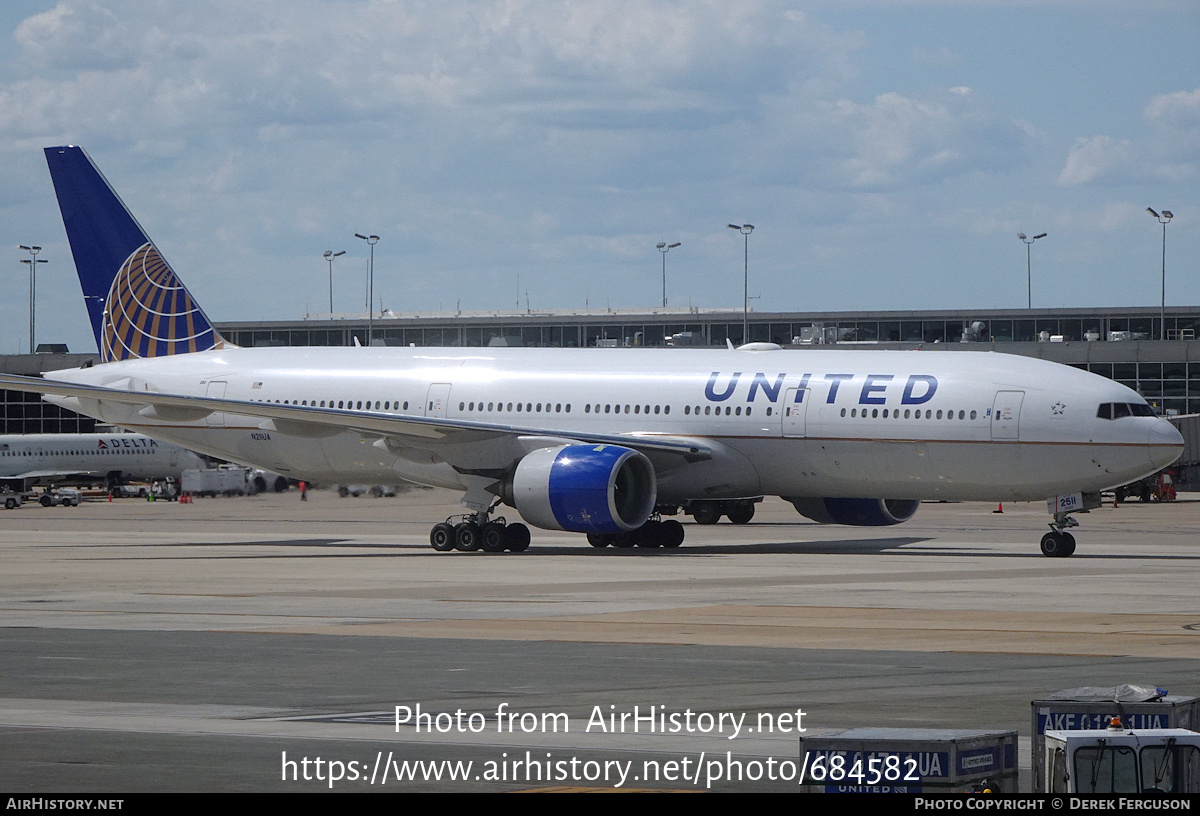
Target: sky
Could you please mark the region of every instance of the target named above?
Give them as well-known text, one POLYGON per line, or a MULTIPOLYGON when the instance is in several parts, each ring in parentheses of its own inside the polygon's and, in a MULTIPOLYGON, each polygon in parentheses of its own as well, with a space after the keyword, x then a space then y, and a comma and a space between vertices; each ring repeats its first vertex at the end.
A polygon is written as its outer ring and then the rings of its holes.
POLYGON ((353 233, 375 234, 375 306, 398 311, 655 307, 661 301, 662 261, 655 244, 682 242, 666 256, 670 305, 741 309, 745 240, 726 225, 752 223, 748 252, 750 308, 760 311, 1020 308, 1026 304, 1026 249, 1016 234, 1049 233, 1031 247, 1033 306, 1155 306, 1161 297, 1162 229, 1145 209, 1172 210, 1166 245, 1167 305, 1200 306, 1200 1, 1184 0, 727 0, 721 2, 332 0, 322 1, 24 0, 0 7, 0 243, 9 247, 0 310, 0 354, 28 350, 28 270, 18 245, 39 244, 37 341, 95 349, 41 148, 82 144, 214 321, 291 319, 329 313, 329 269, 321 253, 346 250, 333 266, 334 312, 363 312, 368 248, 353 233))

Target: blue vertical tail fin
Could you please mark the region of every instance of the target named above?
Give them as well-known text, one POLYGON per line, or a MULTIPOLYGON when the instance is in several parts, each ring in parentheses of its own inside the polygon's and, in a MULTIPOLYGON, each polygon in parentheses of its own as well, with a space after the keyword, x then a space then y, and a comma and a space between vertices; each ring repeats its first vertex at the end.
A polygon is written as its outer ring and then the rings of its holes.
POLYGON ((202 351, 227 345, 150 239, 82 148, 74 146, 46 147, 45 153, 100 354, 104 362, 202 351))

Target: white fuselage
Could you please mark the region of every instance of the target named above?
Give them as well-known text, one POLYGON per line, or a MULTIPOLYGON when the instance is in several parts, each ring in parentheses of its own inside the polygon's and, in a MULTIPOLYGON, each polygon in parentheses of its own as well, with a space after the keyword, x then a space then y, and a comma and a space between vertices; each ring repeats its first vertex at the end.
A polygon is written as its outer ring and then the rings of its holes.
MULTIPOLYGON (((754 350, 334 348, 218 349, 186 355, 117 362, 47 374, 48 379, 142 391, 357 411, 382 415, 443 417, 549 436, 604 434, 638 438, 703 439, 713 454, 703 461, 657 463, 659 498, 670 500, 768 495, 913 499, 1033 500, 1064 493, 1097 491, 1132 481, 1171 463, 1182 448, 1177 431, 1154 416, 1098 417, 1101 403, 1145 403, 1135 392, 1109 379, 1053 363, 1000 353, 836 350, 754 350)), ((379 434, 345 431, 299 436, 283 433, 258 416, 222 414, 175 422, 145 416, 127 404, 49 397, 84 413, 222 458, 317 482, 386 482, 401 479, 424 484, 466 488, 462 473, 472 454, 409 442, 382 444, 379 434)))
POLYGON ((73 476, 100 477, 116 474, 122 478, 145 480, 171 477, 178 478, 184 469, 204 467, 203 459, 190 451, 141 434, 116 433, 90 434, 37 434, 0 436, 0 479, 40 479, 51 480, 73 476))

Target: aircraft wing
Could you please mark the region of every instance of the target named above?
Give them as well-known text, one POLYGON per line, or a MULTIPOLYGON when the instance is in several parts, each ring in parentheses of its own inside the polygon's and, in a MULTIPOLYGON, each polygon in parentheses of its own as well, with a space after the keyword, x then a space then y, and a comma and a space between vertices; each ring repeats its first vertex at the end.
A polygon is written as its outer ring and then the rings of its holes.
POLYGON ((111 388, 14 375, 0 375, 0 388, 53 395, 76 401, 81 413, 92 414, 86 403, 112 403, 133 411, 133 418, 148 420, 142 429, 152 431, 154 422, 195 422, 217 412, 260 419, 259 428, 299 437, 320 438, 347 431, 378 437, 379 443, 393 449, 430 449, 455 467, 484 468, 503 467, 530 450, 555 445, 581 443, 625 446, 646 454, 660 467, 713 458, 712 447, 703 439, 647 433, 633 434, 565 433, 544 428, 435 417, 429 417, 194 396, 169 394, 155 391, 111 388))
POLYGON ((15 479, 66 478, 76 476, 91 476, 100 475, 98 471, 78 470, 31 470, 20 473, 11 474, 0 477, 5 480, 15 479))

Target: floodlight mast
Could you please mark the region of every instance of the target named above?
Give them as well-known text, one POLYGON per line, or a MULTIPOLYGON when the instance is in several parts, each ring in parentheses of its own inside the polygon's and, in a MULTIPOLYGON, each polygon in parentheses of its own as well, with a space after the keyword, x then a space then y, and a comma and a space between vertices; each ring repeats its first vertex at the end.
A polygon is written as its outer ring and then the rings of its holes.
POLYGON ((1164 209, 1161 214, 1147 206, 1147 210, 1162 226, 1162 282, 1160 312, 1160 339, 1165 340, 1167 336, 1166 332, 1165 317, 1165 261, 1166 239, 1166 225, 1172 220, 1173 216, 1172 212, 1164 209))
POLYGON ((665 262, 666 254, 671 249, 681 246, 681 242, 677 242, 669 245, 665 242, 659 242, 656 246, 657 250, 662 254, 662 305, 665 309, 667 305, 666 285, 665 262))
POLYGON ((749 343, 748 325, 748 238, 755 228, 754 225, 748 224, 737 225, 735 224, 727 224, 729 228, 739 231, 744 237, 744 279, 743 328, 742 343, 749 343))
POLYGON ((331 317, 334 313, 333 304, 332 268, 333 259, 347 253, 343 250, 335 253, 331 250, 326 250, 323 254, 324 259, 329 263, 329 309, 331 317))
POLYGON ((355 233, 355 237, 367 241, 370 247, 370 253, 368 283, 367 309, 368 317, 367 340, 366 344, 368 347, 372 344, 373 334, 373 252, 375 244, 381 239, 378 235, 364 235, 355 233))
POLYGON ((1028 239, 1025 233, 1018 233, 1018 237, 1027 247, 1027 308, 1032 309, 1031 284, 1031 270, 1030 247, 1036 240, 1046 237, 1047 233, 1043 232, 1028 239))
POLYGON ((29 303, 29 353, 33 354, 36 348, 35 343, 36 308, 36 274, 37 264, 48 263, 46 259, 37 259, 37 254, 41 251, 42 247, 35 245, 19 245, 19 248, 30 253, 32 259, 24 259, 20 261, 28 266, 30 274, 29 303))

